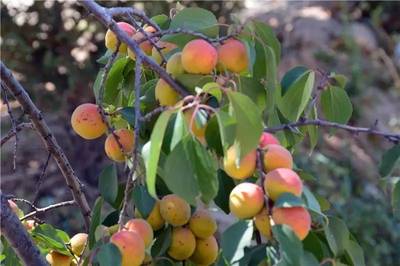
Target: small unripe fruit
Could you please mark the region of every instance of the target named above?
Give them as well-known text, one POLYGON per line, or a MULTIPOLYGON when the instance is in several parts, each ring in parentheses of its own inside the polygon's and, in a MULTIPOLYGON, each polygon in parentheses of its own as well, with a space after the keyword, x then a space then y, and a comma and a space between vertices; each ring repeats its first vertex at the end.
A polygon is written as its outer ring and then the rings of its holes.
POLYGON ((86 245, 87 240, 88 236, 86 233, 79 233, 75 235, 70 239, 71 249, 72 251, 75 255, 80 256, 83 252, 86 245))
POLYGON ((255 216, 260 212, 264 205, 264 194, 261 187, 257 185, 252 183, 245 182, 236 186, 231 192, 229 198, 229 206, 231 213, 240 219, 247 219, 255 216))
POLYGON ((143 239, 136 233, 128 231, 119 231, 112 236, 110 240, 112 243, 118 247, 121 253, 122 263, 121 261, 121 266, 140 266, 143 261, 145 257, 145 247, 143 239))
POLYGON ((292 207, 290 208, 273 208, 272 213, 272 218, 275 224, 284 224, 289 226, 294 232, 300 240, 303 240, 308 234, 310 230, 311 226, 311 218, 309 212, 305 208, 301 207, 292 207))
POLYGON ((264 167, 267 173, 268 172, 278 168, 287 168, 291 169, 293 166, 293 159, 291 153, 286 149, 283 146, 274 144, 271 144, 266 146, 263 159, 264 167))
POLYGON ((130 219, 125 225, 125 229, 128 231, 134 232, 138 234, 143 240, 146 248, 150 246, 153 240, 153 231, 151 226, 143 219, 130 219))
POLYGON ((173 226, 181 226, 185 224, 189 221, 191 213, 190 207, 188 203, 178 196, 174 194, 170 194, 163 197, 160 203, 160 212, 165 221, 173 226))
POLYGON ((179 101, 180 97, 179 93, 178 93, 167 83, 162 79, 159 79, 156 85, 155 90, 155 97, 159 102, 161 106, 173 106, 179 101))
POLYGON ((194 235, 193 234, 189 229, 180 227, 178 227, 173 229, 172 234, 171 244, 167 252, 169 256, 170 256, 176 260, 184 260, 189 258, 193 253, 195 249, 196 244, 196 240, 194 235))
POLYGON ((197 265, 210 265, 215 262, 218 256, 218 245, 216 240, 214 236, 209 236, 208 238, 202 239, 197 238, 196 241, 196 247, 194 252, 190 259, 192 261, 197 265))
POLYGON ((256 167, 256 150, 252 151, 242 158, 238 166, 236 163, 237 157, 236 150, 234 146, 231 146, 227 151, 224 160, 223 165, 224 163, 224 170, 227 174, 233 178, 238 179, 244 179, 251 176, 254 172, 256 167))
POLYGON ((106 131, 107 127, 100 113, 99 107, 97 105, 89 103, 85 103, 77 107, 74 111, 71 117, 71 124, 73 129, 77 134, 83 138, 88 140, 95 139, 103 135, 106 131))
MULTIPOLYGON (((204 126, 199 125, 196 122, 196 118, 193 118, 193 123, 191 124, 194 111, 194 109, 192 108, 190 109, 189 109, 184 112, 184 116, 187 124, 190 128, 191 134, 192 132, 194 136, 196 136, 199 141, 204 144, 206 143, 205 134, 207 126, 207 124, 203 125, 204 126)), ((199 112, 199 111, 200 110, 196 111, 199 112)))
MULTIPOLYGON (((115 51, 117 46, 118 41, 116 36, 110 29, 106 31, 105 40, 105 46, 109 49, 113 51, 115 51)), ((117 24, 119 28, 126 32, 129 36, 132 36, 136 31, 133 26, 125 22, 118 22, 117 24)), ((127 46, 125 43, 121 43, 120 47, 119 48, 119 53, 125 54, 127 51, 127 46)))
POLYGON ((46 255, 46 261, 52 266, 70 266, 70 265, 72 261, 72 258, 73 257, 64 255, 55 251, 52 251, 46 255))
POLYGON ((248 61, 249 61, 246 48, 244 44, 240 41, 235 39, 229 39, 222 45, 218 49, 218 63, 219 67, 223 70, 225 69, 232 72, 239 73, 245 71, 248 67, 248 61))
MULTIPOLYGON (((177 47, 175 44, 167 42, 162 41, 158 41, 160 42, 157 42, 158 47, 160 47, 162 55, 164 55, 164 56, 173 50, 177 48, 177 47)), ((156 62, 159 64, 161 64, 162 60, 162 58, 160 54, 156 48, 154 47, 153 46, 151 55, 155 62, 156 62)))
POLYGON ((123 162, 125 159, 125 155, 129 155, 133 150, 134 144, 134 134, 131 130, 125 129, 119 129, 115 131, 114 132, 114 133, 107 136, 107 138, 105 142, 105 151, 108 157, 112 160, 119 162, 123 162), (116 137, 118 138, 119 143, 117 142, 116 137), (120 145, 118 144, 121 144, 122 148, 122 151, 120 145))
POLYGON ((278 139, 272 134, 267 132, 263 132, 260 138, 259 143, 259 147, 262 149, 266 148, 267 145, 274 144, 280 145, 280 143, 278 139))
POLYGON ((196 39, 189 42, 185 45, 182 51, 182 65, 185 71, 189 73, 196 74, 209 74, 215 68, 217 61, 217 51, 211 44, 204 40, 200 39, 196 39))
POLYGON ((170 74, 174 77, 184 73, 184 69, 183 68, 181 59, 182 55, 179 51, 178 53, 176 53, 169 58, 166 65, 166 72, 170 74))
POLYGON ((265 177, 264 184, 264 188, 269 198, 275 201, 281 194, 286 192, 291 193, 297 196, 300 196, 302 192, 303 186, 302 182, 300 178, 297 173, 290 169, 284 168, 278 168, 269 172, 265 177))
MULTIPOLYGON (((152 45, 149 40, 142 42, 139 46, 143 52, 147 55, 151 55, 152 51, 152 45)), ((142 40, 145 36, 143 32, 137 31, 132 37, 133 40, 138 41, 142 40)), ((144 28, 144 30, 149 36, 152 32, 153 34, 156 30, 155 28, 151 26, 148 26, 144 28)), ((135 60, 136 56, 134 52, 130 49, 128 47, 128 56, 133 60, 135 60)))
POLYGON ((256 227, 263 236, 269 240, 272 239, 272 233, 271 229, 270 218, 267 209, 264 207, 261 211, 261 212, 257 214, 254 218, 254 222, 256 227))
POLYGON ((197 238, 207 238, 211 236, 216 232, 217 228, 217 224, 215 220, 207 210, 197 210, 192 216, 190 219, 189 223, 189 227, 190 229, 197 238))

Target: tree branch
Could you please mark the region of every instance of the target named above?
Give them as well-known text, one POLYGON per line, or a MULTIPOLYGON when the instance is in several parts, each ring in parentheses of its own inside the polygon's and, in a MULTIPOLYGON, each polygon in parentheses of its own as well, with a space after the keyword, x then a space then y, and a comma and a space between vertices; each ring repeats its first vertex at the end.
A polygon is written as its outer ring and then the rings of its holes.
POLYGON ((27 214, 21 218, 20 217, 20 221, 22 221, 34 216, 38 215, 57 208, 74 205, 76 204, 75 200, 69 200, 71 201, 67 201, 54 204, 41 208, 34 207, 35 210, 27 214))
POLYGON ((21 105, 25 113, 29 115, 32 123, 42 139, 47 149, 51 153, 55 160, 65 179, 65 180, 73 195, 74 199, 80 208, 84 218, 86 230, 88 230, 90 223, 90 208, 86 198, 81 188, 81 184, 62 149, 61 148, 44 119, 40 111, 32 101, 26 91, 18 81, 13 76, 10 70, 1 62, 1 77, 8 90, 13 94, 15 98, 21 105))
POLYGON ((1 234, 5 236, 5 237, 19 257, 23 261, 25 265, 33 265, 44 266, 48 265, 44 259, 41 255, 40 252, 32 240, 29 236, 26 230, 17 217, 11 209, 5 196, 0 191, 1 209, 0 215, 1 219, 1 234))
POLYGON ((33 123, 19 123, 15 128, 15 130, 11 129, 2 139, 1 137, 1 144, 0 146, 2 146, 12 138, 19 132, 23 129, 27 128, 31 129, 35 129, 34 128, 32 124, 33 123))

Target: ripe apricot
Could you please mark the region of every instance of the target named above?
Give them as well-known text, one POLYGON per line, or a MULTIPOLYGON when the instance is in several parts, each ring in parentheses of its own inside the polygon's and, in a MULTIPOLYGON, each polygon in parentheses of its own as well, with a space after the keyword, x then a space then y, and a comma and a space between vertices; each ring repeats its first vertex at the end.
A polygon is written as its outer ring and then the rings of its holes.
MULTIPOLYGON (((118 41, 116 36, 110 29, 106 31, 105 40, 105 46, 109 49, 113 51, 115 51, 117 46, 118 41)), ((125 22, 118 22, 117 24, 119 28, 126 32, 129 36, 132 36, 136 31, 133 26, 125 22)), ((121 43, 120 47, 119 48, 119 53, 125 54, 127 51, 127 46, 125 43, 121 43)))
POLYGON ((289 208, 273 208, 272 213, 272 218, 275 224, 284 224, 289 226, 294 232, 301 241, 306 237, 310 230, 311 226, 311 218, 309 212, 305 208, 301 207, 291 207, 289 208))
POLYGON ((174 194, 170 194, 163 197, 160 203, 160 211, 161 215, 165 221, 173 226, 181 226, 187 223, 190 218, 191 212, 189 204, 180 197, 174 194))
POLYGON ((184 71, 181 60, 182 54, 183 53, 179 52, 174 54, 168 59, 166 66, 166 72, 170 74, 174 77, 184 73, 184 71))
POLYGON ((202 239, 203 238, 197 238, 196 241, 196 247, 193 254, 189 259, 197 265, 210 265, 215 262, 218 256, 218 244, 214 236, 210 236, 202 239))
MULTIPOLYGON (((195 118, 192 119, 194 111, 194 109, 192 108, 190 109, 189 109, 184 112, 184 116, 187 124, 190 128, 191 133, 202 143, 205 144, 206 142, 205 135, 207 124, 206 124, 202 126, 197 123, 195 118)), ((196 117, 198 115, 200 115, 196 113, 196 117)))
POLYGON ((215 220, 208 211, 203 209, 199 209, 194 213, 190 219, 189 223, 189 227, 190 229, 197 238, 207 238, 215 233, 217 229, 217 224, 215 220))
POLYGON ((269 198, 275 201, 281 194, 286 192, 291 193, 297 196, 301 196, 303 185, 301 180, 297 173, 290 169, 284 168, 278 168, 271 171, 265 176, 264 184, 264 188, 269 198))
MULTIPOLYGON (((165 223, 165 221, 162 217, 160 211, 160 202, 158 201, 157 200, 152 210, 148 216, 146 220, 150 225, 152 227, 153 231, 156 231, 164 227, 165 223)), ((135 209, 135 217, 143 218, 141 214, 138 211, 138 209, 135 209)))
POLYGON ((46 261, 52 266, 70 266, 70 265, 72 261, 72 258, 73 257, 64 255, 55 251, 50 251, 46 256, 46 261))
POLYGON ((270 218, 268 212, 268 210, 264 207, 254 218, 254 222, 255 226, 264 237, 270 240, 271 238, 272 240, 272 233, 271 229, 270 218))
POLYGON ((267 132, 263 132, 260 138, 259 142, 259 146, 262 150, 263 149, 268 145, 271 144, 276 144, 280 145, 280 143, 278 139, 272 134, 267 132))
POLYGON ((250 218, 254 216, 261 211, 264 205, 264 194, 261 187, 255 184, 247 182, 245 182, 236 186, 231 192, 229 198, 229 206, 231 213, 240 219, 246 219, 250 218))
POLYGON ((185 45, 182 51, 182 65, 185 71, 189 73, 196 74, 209 74, 215 68, 217 61, 217 51, 211 44, 204 40, 200 39, 196 39, 189 42, 185 45))
MULTIPOLYGON (((147 55, 151 55, 152 51, 152 47, 153 47, 150 41, 145 41, 141 43, 140 44, 139 46, 143 52, 147 55)), ((139 31, 134 34, 133 33, 132 39, 136 41, 138 41, 142 40, 145 36, 142 32, 139 31)), ((151 26, 148 26, 143 29, 147 34, 152 33, 153 33, 157 30, 155 28, 151 26)), ((128 48, 128 56, 133 60, 135 60, 136 55, 135 54, 132 50, 128 48)))
POLYGON ((110 238, 110 242, 116 245, 119 249, 121 253, 122 263, 121 261, 121 266, 136 266, 141 265, 145 257, 145 245, 143 239, 136 233, 128 231, 119 231, 110 238))
POLYGON ((94 104, 88 103, 84 103, 86 104, 82 104, 75 109, 71 117, 71 124, 73 129, 77 134, 83 138, 88 140, 95 139, 103 135, 106 131, 107 127, 100 113, 98 106, 94 104))
POLYGON ((75 255, 80 256, 83 252, 87 241, 88 235, 85 233, 79 233, 75 235, 70 239, 71 249, 72 251, 75 255))
MULTIPOLYGON (((156 44, 160 47, 161 52, 164 56, 173 50, 177 48, 177 47, 175 44, 167 42, 162 41, 158 41, 156 44)), ((159 64, 161 64, 162 60, 162 58, 160 54, 156 48, 154 46, 152 49, 151 55, 154 60, 159 64)))
POLYGON ((196 244, 196 240, 194 235, 193 234, 189 229, 181 227, 175 227, 177 228, 173 228, 172 235, 171 244, 167 252, 169 256, 177 260, 184 260, 189 258, 193 253, 195 249, 196 244))
POLYGON ((266 151, 265 149, 263 160, 264 167, 267 172, 271 171, 278 168, 290 168, 290 170, 293 166, 293 159, 291 153, 286 149, 283 146, 275 144, 270 144, 265 147, 266 151))
POLYGON ((152 242, 154 237, 152 228, 148 222, 146 220, 142 219, 130 219, 125 225, 125 229, 128 231, 134 232, 138 234, 143 240, 146 248, 150 246, 152 242))
POLYGON ((235 39, 230 39, 226 41, 222 45, 218 47, 218 63, 219 67, 223 70, 225 69, 232 72, 239 73, 245 71, 248 67, 248 63, 249 61, 246 48, 244 44, 240 41, 235 39))
POLYGON ((155 90, 155 97, 159 102, 161 106, 172 106, 176 104, 179 100, 180 96, 173 88, 162 79, 159 79, 156 85, 155 90))
POLYGON ((107 136, 107 138, 105 142, 105 151, 108 157, 112 160, 119 162, 123 162, 125 159, 125 155, 129 155, 132 151, 134 146, 134 134, 135 133, 130 130, 126 129, 119 129, 115 131, 114 132, 114 133, 107 136), (119 145, 116 139, 117 136, 119 143, 119 145), (122 146, 122 151, 120 146, 120 145, 122 146))
POLYGON ((227 174, 233 178, 238 179, 244 179, 251 176, 254 172, 256 167, 256 150, 252 151, 242 158, 238 165, 237 166, 236 160, 237 162, 237 155, 236 150, 234 146, 231 146, 227 151, 224 160, 223 164, 224 166, 224 170, 227 174))

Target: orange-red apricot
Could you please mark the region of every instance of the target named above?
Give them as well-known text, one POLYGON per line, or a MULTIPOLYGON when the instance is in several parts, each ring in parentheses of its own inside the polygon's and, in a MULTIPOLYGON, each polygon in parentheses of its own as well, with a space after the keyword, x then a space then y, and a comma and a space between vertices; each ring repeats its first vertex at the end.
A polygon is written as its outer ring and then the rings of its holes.
POLYGON ((71 124, 73 129, 77 134, 83 138, 88 140, 95 139, 103 135, 106 131, 107 127, 100 113, 99 107, 97 105, 89 103, 85 103, 78 106, 74 111, 71 117, 71 124))
POLYGON ((204 40, 200 39, 196 39, 189 42, 185 45, 182 51, 182 65, 184 70, 189 73, 196 74, 209 74, 215 68, 217 61, 217 51, 211 44, 204 40))

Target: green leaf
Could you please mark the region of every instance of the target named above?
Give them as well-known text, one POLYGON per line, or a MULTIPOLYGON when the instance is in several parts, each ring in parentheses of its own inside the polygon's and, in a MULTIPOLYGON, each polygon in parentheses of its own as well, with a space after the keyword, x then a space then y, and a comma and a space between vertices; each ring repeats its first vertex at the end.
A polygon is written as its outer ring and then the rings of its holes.
POLYGON ((396 165, 399 165, 400 155, 400 146, 399 144, 394 146, 390 149, 385 152, 380 163, 379 170, 380 175, 383 177, 389 176, 392 172, 396 165))
POLYGON ((93 92, 97 103, 99 100, 99 95, 100 87, 102 79, 104 72, 104 68, 100 69, 98 73, 94 82, 93 88, 93 92))
POLYGON ((156 201, 155 200, 149 193, 144 185, 136 185, 133 189, 132 193, 132 197, 134 204, 139 211, 142 216, 146 219, 152 210, 156 201))
POLYGON ((263 22, 259 21, 253 21, 254 28, 256 33, 264 43, 266 45, 270 46, 272 49, 274 53, 275 57, 275 64, 277 65, 279 64, 281 51, 280 43, 275 34, 270 26, 263 22))
POLYGON ((232 225, 223 232, 221 239, 222 259, 227 261, 231 266, 235 262, 241 259, 244 255, 244 247, 250 246, 253 233, 253 225, 252 221, 245 220, 241 220, 232 225))
POLYGON ((397 219, 400 219, 400 180, 399 180, 394 184, 392 192, 392 198, 391 203, 394 215, 397 219))
POLYGON ((297 121, 306 107, 310 99, 312 91, 314 85, 314 81, 315 75, 313 71, 308 71, 296 80, 288 89, 284 96, 280 100, 278 105, 281 112, 288 120, 293 121, 297 121))
POLYGON ((333 217, 329 217, 329 223, 324 228, 325 235, 330 248, 335 255, 338 255, 343 254, 347 245, 348 245, 349 237, 349 232, 344 222, 341 220, 337 218, 333 217))
POLYGON ((318 261, 314 255, 312 253, 305 251, 304 253, 301 261, 301 265, 306 266, 320 266, 319 262, 318 261))
POLYGON ((117 170, 115 164, 110 164, 104 168, 100 174, 98 183, 99 191, 101 195, 104 199, 107 202, 111 205, 115 207, 115 204, 118 193, 118 181, 117 170))
POLYGON ((126 120, 130 125, 135 126, 135 108, 133 107, 123 107, 119 112, 124 120, 126 120))
POLYGON ((211 118, 208 122, 206 129, 205 135, 206 141, 207 144, 209 149, 213 151, 219 156, 223 156, 224 154, 221 137, 219 129, 220 129, 218 123, 218 114, 216 115, 211 117, 211 118))
POLYGON ((339 123, 346 124, 350 118, 352 114, 353 108, 350 100, 345 90, 338 87, 331 86, 324 90, 321 94, 321 103, 322 111, 324 115, 327 120, 339 123))
POLYGON ((188 129, 185 118, 182 111, 179 111, 174 122, 174 126, 172 136, 170 143, 170 150, 173 150, 176 145, 187 135, 188 135, 188 129))
POLYGON ((217 174, 218 176, 219 185, 219 189, 217 195, 214 200, 217 206, 221 208, 226 214, 230 214, 229 203, 229 197, 230 193, 233 189, 235 186, 235 184, 232 178, 227 175, 223 170, 219 169, 217 174))
POLYGON ((55 228, 48 224, 43 224, 36 226, 33 230, 31 234, 32 238, 35 239, 36 243, 40 243, 41 246, 47 249, 54 250, 65 255, 70 255, 70 251, 67 248, 65 244, 70 241, 68 234, 61 230, 55 228))
POLYGON ((176 76, 176 80, 181 84, 191 93, 195 93, 195 88, 198 87, 202 87, 206 84, 210 82, 213 82, 213 77, 209 75, 186 74, 185 74, 183 74, 176 76))
POLYGON ((89 247, 91 250, 94 246, 96 241, 95 238, 95 231, 98 225, 100 225, 101 220, 101 211, 103 203, 103 198, 99 197, 98 197, 94 205, 91 215, 91 221, 89 231, 89 247))
POLYGON ((238 265, 240 266, 255 265, 263 265, 262 262, 266 260, 267 252, 266 248, 266 244, 262 244, 253 247, 247 248, 246 246, 245 250, 245 254, 242 259, 241 258, 238 265))
POLYGON ((152 258, 153 257, 159 257, 164 255, 170 246, 171 245, 172 237, 172 229, 170 226, 161 232, 161 233, 156 239, 156 240, 152 246, 151 251, 152 258))
POLYGON ((238 145, 237 147, 239 152, 238 153, 240 158, 242 158, 257 147, 263 128, 261 116, 261 113, 257 106, 251 101, 249 97, 241 93, 237 92, 230 91, 228 94, 233 115, 236 119, 236 136, 235 141, 238 145))
POLYGON ((166 128, 169 120, 174 111, 168 110, 162 113, 159 117, 154 127, 157 130, 153 130, 150 139, 150 151, 148 159, 146 162, 146 182, 149 193, 154 197, 156 197, 156 178, 158 163, 160 156, 161 148, 166 128))
POLYGON ((276 200, 274 204, 274 207, 281 208, 287 208, 300 206, 301 207, 305 207, 305 205, 302 199, 298 197, 291 193, 282 193, 276 200))
MULTIPOLYGON (((318 142, 318 128, 317 126, 309 125, 311 126, 307 126, 307 130, 309 138, 310 144, 310 154, 312 153, 314 149, 318 142)), ((310 115, 310 118, 313 119, 317 119, 317 107, 314 105, 312 108, 310 115)))
POLYGON ((105 65, 108 61, 108 60, 112 54, 114 52, 111 50, 107 49, 105 53, 99 58, 96 61, 97 63, 105 65))
POLYGON ((266 106, 266 91, 264 87, 257 79, 246 77, 240 76, 239 79, 239 86, 240 92, 246 95, 255 103, 256 103, 260 110, 264 110, 266 106))
POLYGON ((350 240, 349 240, 346 247, 346 253, 350 258, 352 262, 353 266, 365 266, 364 253, 362 249, 359 244, 354 241, 350 240))
POLYGON ((110 104, 114 104, 115 101, 121 88, 120 89, 120 84, 122 84, 124 78, 123 74, 125 67, 130 60, 128 57, 124 57, 117 59, 112 66, 109 72, 107 79, 105 83, 104 100, 104 102, 110 104))
POLYGON ((101 266, 110 266, 108 265, 120 266, 122 261, 121 254, 118 247, 116 246, 112 243, 108 243, 103 245, 102 245, 95 254, 94 262, 95 261, 97 263, 101 266))
POLYGON ((160 14, 152 17, 151 20, 155 23, 163 30, 164 30, 168 29, 169 25, 169 18, 168 16, 164 14, 160 14))
POLYGON ((316 256, 318 260, 322 260, 325 256, 329 256, 329 254, 325 254, 323 246, 324 244, 319 238, 317 234, 311 231, 310 231, 307 236, 303 241, 303 245, 304 249, 305 250, 310 252, 316 256))
POLYGON ((272 227, 273 234, 279 243, 280 246, 281 260, 277 265, 282 265, 301 266, 301 263, 303 255, 303 248, 302 243, 295 234, 289 226, 285 225, 276 225, 272 227))
POLYGON ((281 86, 282 90, 281 92, 283 96, 288 90, 289 90, 290 86, 304 74, 309 70, 306 67, 302 66, 297 66, 287 71, 289 72, 286 72, 281 81, 281 86))
POLYGON ((236 122, 235 118, 231 116, 225 111, 221 109, 216 113, 217 121, 218 119, 219 132, 222 146, 224 151, 234 143, 235 138, 236 122))

